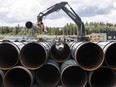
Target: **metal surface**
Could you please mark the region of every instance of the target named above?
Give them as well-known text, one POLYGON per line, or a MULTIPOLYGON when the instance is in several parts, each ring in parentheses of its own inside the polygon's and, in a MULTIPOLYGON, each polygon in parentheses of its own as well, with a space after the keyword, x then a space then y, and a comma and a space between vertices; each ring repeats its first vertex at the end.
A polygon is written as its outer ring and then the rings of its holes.
POLYGON ((1 69, 0 71, 0 87, 3 87, 3 81, 4 73, 1 69))
POLYGON ((89 80, 89 84, 90 82, 91 87, 116 87, 116 72, 109 68, 105 66, 103 66, 98 69, 90 73, 89 80))
POLYGON ((4 86, 5 87, 32 87, 32 84, 34 80, 33 77, 32 73, 30 71, 24 67, 20 66, 17 66, 13 68, 6 72, 3 80, 4 86))
POLYGON ((51 56, 55 61, 59 62, 63 62, 69 58, 70 56, 70 49, 68 45, 66 43, 62 42, 59 42, 55 43, 53 46, 52 44, 51 51, 51 56))
POLYGON ((90 71, 95 70, 101 66, 104 61, 104 55, 103 51, 100 46, 94 43, 90 42, 78 42, 74 44, 71 49, 71 54, 74 59, 75 59, 79 66, 85 70, 90 71))
POLYGON ((62 42, 58 41, 60 42, 29 42, 25 43, 19 42, 1 42, 0 45, 0 69, 4 69, 0 71, 0 87, 116 87, 116 57, 116 53, 115 55, 116 49, 116 42, 99 42, 95 43, 91 42, 62 42), (70 53, 72 54, 70 56, 69 52, 70 53), (20 62, 19 60, 20 57, 20 62))
POLYGON ((28 29, 32 29, 34 34, 35 33, 41 32, 41 31, 37 25, 29 21, 28 20, 25 24, 26 28, 28 29))
POLYGON ((49 55, 50 50, 51 46, 51 43, 45 42, 32 42, 27 44, 21 49, 20 56, 20 60, 21 64, 27 68, 32 70, 40 68, 43 64, 44 66, 44 64, 46 61, 49 55))
POLYGON ((116 42, 99 42, 98 45, 102 46, 103 52, 104 50, 105 58, 105 62, 107 65, 108 66, 113 69, 116 70, 116 52, 115 54, 116 50, 116 42))
POLYGON ((32 85, 32 87, 41 87, 39 85, 35 83, 35 84, 32 85))
POLYGON ((63 85, 63 87, 84 87, 86 85, 87 81, 87 77, 86 73, 83 69, 78 66, 74 60, 68 60, 64 62, 61 67, 61 81, 63 85))
POLYGON ((17 43, 9 42, 3 42, 1 43, 0 44, 0 69, 6 70, 11 68, 15 66, 18 62, 19 60, 20 48, 25 45, 23 43, 15 42, 17 43))
POLYGON ((58 83, 60 79, 60 68, 57 62, 53 61, 54 60, 49 60, 49 61, 36 71, 36 80, 38 84, 42 87, 55 87, 58 83))

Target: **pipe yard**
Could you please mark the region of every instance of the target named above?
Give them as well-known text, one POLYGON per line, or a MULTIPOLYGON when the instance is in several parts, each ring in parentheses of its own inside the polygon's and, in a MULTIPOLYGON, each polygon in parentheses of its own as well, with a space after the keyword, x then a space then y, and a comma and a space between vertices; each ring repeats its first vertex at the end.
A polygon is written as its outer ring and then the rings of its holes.
POLYGON ((0 87, 115 87, 116 85, 116 71, 115 73, 116 67, 116 58, 115 60, 116 54, 115 55, 116 50, 116 42, 80 42, 74 41, 66 42, 58 41, 60 42, 54 41, 45 41, 41 42, 37 41, 35 42, 1 42, 0 45, 0 87))
MULTIPOLYGON (((27 35, 28 35, 28 31, 33 31, 31 32, 32 36, 27 37, 28 36, 16 36, 12 37, 9 36, 1 40, 0 41, 0 87, 116 87, 116 36, 115 34, 111 36, 109 33, 108 39, 109 37, 109 42, 106 38, 106 34, 100 34, 102 33, 89 35, 87 33, 87 29, 85 29, 84 23, 81 19, 67 2, 59 2, 61 3, 56 3, 56 4, 39 13, 37 17, 37 21, 36 24, 30 21, 25 22, 25 27, 27 35), (56 38, 52 37, 52 34, 51 30, 49 30, 50 34, 47 34, 48 30, 44 25, 43 21, 44 16, 46 16, 54 12, 58 11, 61 10, 65 12, 75 23, 78 27, 77 29, 73 27, 72 31, 70 31, 71 27, 67 26, 67 30, 63 30, 61 29, 58 31, 62 31, 62 34, 58 34, 57 31, 54 35, 56 35, 56 38), (43 37, 39 38, 33 37, 39 34, 44 35, 48 35, 49 36, 43 37), (69 32, 65 35, 65 31, 69 32), (72 34, 67 34, 70 32, 72 32, 72 34), (51 39, 47 37, 51 36, 51 39), (73 31, 75 32, 73 35, 73 31), (112 41, 113 39, 114 37, 114 41, 112 41)), ((92 26, 90 30, 94 28, 92 24, 92 26)), ((98 28, 100 32, 101 31, 99 26, 98 28)), ((19 30, 19 27, 15 28, 19 30)), ((24 35, 26 34, 22 34, 20 35, 24 35)), ((95 26, 97 26, 96 23, 95 26)), ((106 25, 105 28, 107 28, 106 25)))

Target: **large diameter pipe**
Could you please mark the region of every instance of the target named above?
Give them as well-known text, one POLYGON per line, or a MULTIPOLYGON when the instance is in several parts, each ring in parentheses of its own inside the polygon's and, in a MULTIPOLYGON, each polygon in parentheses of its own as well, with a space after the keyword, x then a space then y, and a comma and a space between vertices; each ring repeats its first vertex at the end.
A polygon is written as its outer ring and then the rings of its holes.
POLYGON ((70 54, 70 47, 68 46, 69 45, 63 42, 59 42, 55 43, 53 46, 52 44, 51 51, 51 56, 55 61, 59 62, 63 62, 69 58, 70 54))
POLYGON ((105 66, 104 66, 102 67, 101 67, 94 71, 90 73, 89 80, 89 84, 90 82, 91 87, 116 87, 116 72, 112 70, 112 69, 105 66))
POLYGON ((61 81, 63 85, 63 87, 84 87, 86 85, 87 81, 87 77, 86 73, 83 69, 78 66, 74 60, 68 60, 64 62, 61 67, 61 81))
POLYGON ((37 32, 35 33, 42 31, 40 29, 37 25, 37 24, 32 23, 31 21, 27 21, 25 24, 26 28, 29 29, 33 29, 34 31, 32 32, 37 32))
POLYGON ((26 44, 21 50, 20 54, 20 58, 21 64, 27 68, 32 70, 40 68, 46 61, 49 55, 50 50, 51 46, 51 43, 47 42, 38 42, 40 43, 34 42, 33 42, 26 44))
POLYGON ((94 43, 90 42, 76 42, 78 43, 74 42, 76 43, 72 44, 74 46, 70 46, 73 48, 70 48, 71 50, 72 57, 75 59, 79 66, 85 70, 90 71, 95 70, 101 66, 104 61, 104 54, 102 48, 98 45, 94 43))
POLYGON ((33 27, 38 28, 36 24, 32 23, 31 21, 27 21, 25 24, 26 28, 30 29, 28 28, 35 28, 33 27))
POLYGON ((33 77, 32 73, 30 71, 24 67, 20 66, 17 66, 13 68, 6 72, 3 80, 4 86, 5 87, 32 87, 32 84, 34 80, 33 77))
POLYGON ((86 86, 84 87, 91 87, 89 83, 87 82, 86 86))
POLYGON ((4 74, 2 70, 0 70, 0 87, 3 87, 3 80, 4 74))
POLYGON ((105 56, 105 61, 106 65, 115 70, 116 70, 116 52, 115 54, 116 50, 116 42, 99 42, 98 45, 100 45, 102 48, 104 52, 105 56))
POLYGON ((42 87, 55 87, 58 83, 60 79, 60 69, 58 63, 52 60, 50 60, 40 68, 37 70, 36 75, 36 80, 38 84, 42 87))
POLYGON ((13 67, 17 64, 19 59, 20 47, 24 46, 24 44, 23 43, 15 42, 16 43, 10 42, 2 42, 0 45, 0 69, 6 70, 9 69, 13 67))
POLYGON ((33 84, 32 87, 41 87, 37 84, 33 84))

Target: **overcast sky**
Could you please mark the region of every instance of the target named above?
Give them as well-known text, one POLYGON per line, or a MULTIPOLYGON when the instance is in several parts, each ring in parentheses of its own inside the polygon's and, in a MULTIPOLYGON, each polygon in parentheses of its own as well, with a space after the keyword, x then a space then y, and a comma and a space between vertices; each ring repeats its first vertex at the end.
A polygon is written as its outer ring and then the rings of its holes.
MULTIPOLYGON (((81 18, 83 22, 102 22, 116 23, 116 0, 0 0, 0 26, 3 25, 7 25, 5 26, 11 25, 9 26, 14 26, 18 24, 24 26, 26 21, 31 21, 35 23, 36 23, 37 18, 36 20, 38 14, 49 7, 55 4, 63 1, 67 1, 69 4, 81 18)), ((60 27, 64 26, 67 23, 75 23, 69 18, 66 13, 64 13, 61 9, 61 11, 50 14, 43 19, 45 26, 60 27)))

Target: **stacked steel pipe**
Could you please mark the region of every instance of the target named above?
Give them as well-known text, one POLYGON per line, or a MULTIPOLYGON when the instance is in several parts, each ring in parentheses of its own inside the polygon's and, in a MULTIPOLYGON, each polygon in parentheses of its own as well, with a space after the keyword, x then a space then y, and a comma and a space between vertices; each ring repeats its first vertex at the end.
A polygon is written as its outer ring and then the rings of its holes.
POLYGON ((1 42, 0 45, 0 87, 116 87, 116 71, 115 73, 116 67, 116 53, 115 55, 116 49, 116 42, 99 42, 95 43, 91 42, 60 42, 62 41, 56 42, 51 42, 31 42, 27 43, 17 42, 1 42))

